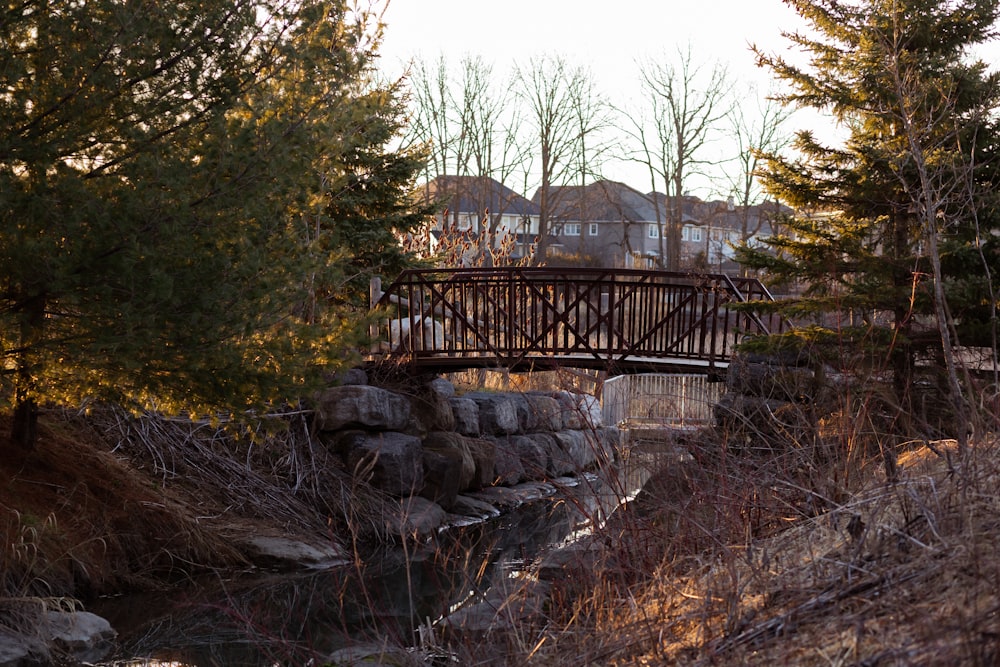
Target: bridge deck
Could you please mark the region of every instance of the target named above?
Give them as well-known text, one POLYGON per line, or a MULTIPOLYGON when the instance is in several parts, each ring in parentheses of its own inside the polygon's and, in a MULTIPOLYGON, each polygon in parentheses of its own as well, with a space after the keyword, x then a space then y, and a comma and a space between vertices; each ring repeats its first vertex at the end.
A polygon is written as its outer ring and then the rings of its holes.
POLYGON ((505 267, 482 269, 404 271, 384 292, 373 292, 373 303, 386 316, 372 333, 378 341, 369 358, 369 362, 401 364, 421 370, 439 372, 479 367, 503 367, 514 371, 565 366, 606 369, 613 374, 654 371, 693 372, 711 375, 724 371, 736 343, 746 334, 769 333, 782 325, 776 318, 766 321, 733 305, 771 297, 758 281, 715 274, 690 274, 620 269, 564 269, 505 267))

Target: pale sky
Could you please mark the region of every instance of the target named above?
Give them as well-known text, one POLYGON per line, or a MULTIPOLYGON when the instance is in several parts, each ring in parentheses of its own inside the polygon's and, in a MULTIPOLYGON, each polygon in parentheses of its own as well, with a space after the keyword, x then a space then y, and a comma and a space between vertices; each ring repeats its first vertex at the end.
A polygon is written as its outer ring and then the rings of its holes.
MULTIPOLYGON (((638 104, 639 92, 637 59, 653 58, 677 62, 678 49, 691 49, 693 64, 704 63, 707 71, 715 61, 725 65, 735 88, 753 82, 762 94, 767 92, 771 81, 770 71, 756 67, 748 44, 754 43, 767 53, 779 53, 793 60, 804 57, 789 51, 790 43, 780 33, 806 29, 806 23, 780 0, 528 0, 372 0, 381 7, 388 3, 384 16, 387 25, 381 50, 383 72, 398 77, 407 61, 416 56, 432 62, 442 53, 456 67, 464 55, 482 55, 502 75, 517 61, 525 63, 534 55, 562 55, 570 64, 590 67, 597 89, 618 107, 627 107, 633 98, 638 104)), ((830 119, 810 110, 793 116, 784 128, 788 133, 806 126, 821 136, 838 136, 830 119)), ((606 176, 646 191, 649 177, 633 164, 608 164, 605 169, 606 176)), ((996 69, 1000 63, 1000 42, 978 48, 979 55, 996 69)), ((693 191, 700 196, 719 196, 708 181, 692 184, 693 191)))
MULTIPOLYGON (((597 89, 618 106, 626 106, 639 95, 637 59, 654 58, 677 62, 679 49, 691 48, 692 62, 708 71, 716 61, 726 67, 735 86, 754 82, 763 95, 769 87, 770 73, 756 66, 748 44, 755 43, 766 51, 785 53, 789 43, 779 33, 802 28, 804 22, 780 0, 618 0, 495 0, 491 2, 463 0, 390 0, 384 15, 386 29, 380 50, 383 70, 394 77, 403 71, 405 63, 415 56, 431 62, 442 54, 456 66, 464 55, 481 55, 502 74, 516 61, 526 63, 533 55, 561 55, 573 65, 584 65, 592 71, 597 89)), ((633 163, 606 164, 605 176, 628 183, 642 191, 649 190, 648 173, 633 163)), ((705 180, 691 184, 694 192, 704 197, 719 196, 705 180)))
POLYGON ((754 42, 768 51, 785 50, 788 42, 779 36, 782 29, 793 30, 802 26, 801 19, 780 0, 618 0, 496 0, 489 2, 462 0, 390 0, 385 15, 387 26, 382 51, 385 66, 397 65, 415 54, 434 59, 440 52, 456 61, 466 54, 479 54, 498 65, 544 53, 564 55, 570 62, 590 66, 602 88, 616 89, 635 77, 635 59, 670 54, 690 44, 695 61, 725 63, 736 78, 767 82, 768 74, 755 66, 747 44, 754 42))

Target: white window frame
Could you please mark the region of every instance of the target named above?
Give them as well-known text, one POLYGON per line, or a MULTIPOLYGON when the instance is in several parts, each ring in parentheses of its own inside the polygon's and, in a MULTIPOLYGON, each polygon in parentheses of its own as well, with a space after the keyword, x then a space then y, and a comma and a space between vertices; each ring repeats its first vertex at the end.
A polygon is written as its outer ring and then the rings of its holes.
POLYGON ((683 226, 681 233, 681 241, 690 241, 690 234, 691 230, 689 226, 683 226))
POLYGON ((581 223, 566 223, 563 225, 562 234, 565 236, 581 236, 581 223))
POLYGON ((702 241, 702 229, 699 227, 692 228, 691 240, 696 243, 702 241))
POLYGON ((599 236, 599 227, 598 223, 589 223, 589 236, 599 236))
POLYGON ((653 239, 659 239, 659 225, 655 224, 650 224, 648 228, 648 238, 653 239))

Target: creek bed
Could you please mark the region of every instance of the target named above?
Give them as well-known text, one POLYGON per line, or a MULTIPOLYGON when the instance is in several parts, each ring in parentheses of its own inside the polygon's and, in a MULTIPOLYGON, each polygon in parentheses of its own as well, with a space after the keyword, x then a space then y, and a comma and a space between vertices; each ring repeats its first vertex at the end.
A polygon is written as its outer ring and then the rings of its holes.
POLYGON ((355 565, 308 572, 284 573, 253 572, 198 580, 175 592, 132 595, 98 601, 90 610, 108 619, 119 634, 119 651, 101 666, 148 665, 190 666, 302 664, 362 641, 410 646, 419 642, 418 628, 446 615, 460 602, 483 595, 495 584, 525 571, 544 550, 570 541, 642 486, 651 468, 646 458, 644 465, 619 465, 612 470, 556 480, 548 497, 524 504, 493 519, 447 528, 423 543, 389 547, 367 555, 355 565))

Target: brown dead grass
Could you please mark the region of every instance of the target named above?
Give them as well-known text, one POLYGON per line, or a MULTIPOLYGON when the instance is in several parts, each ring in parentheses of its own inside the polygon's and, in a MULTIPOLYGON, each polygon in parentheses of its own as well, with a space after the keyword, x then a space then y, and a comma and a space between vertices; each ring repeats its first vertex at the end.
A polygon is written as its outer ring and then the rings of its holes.
MULTIPOLYGON (((611 519, 597 536, 605 548, 603 559, 555 585, 543 613, 468 647, 477 665, 994 665, 1000 661, 1000 442, 981 441, 963 460, 948 442, 917 444, 899 459, 898 479, 888 482, 877 456, 852 460, 851 485, 831 484, 820 466, 782 453, 732 455, 709 437, 684 443, 690 455, 667 467, 625 511, 611 519)), ((225 457, 211 455, 212 443, 178 442, 143 453, 145 441, 117 442, 85 420, 62 413, 45 414, 36 452, 0 456, 0 528, 8 545, 0 560, 0 618, 24 596, 60 605, 60 595, 81 597, 130 587, 155 585, 206 567, 240 565, 243 561, 226 536, 226 508, 249 489, 264 489, 268 474, 224 486, 216 482, 237 471, 225 457)), ((320 454, 299 450, 294 463, 258 446, 240 453, 240 465, 274 473, 275 488, 315 485, 314 495, 327 495, 334 483, 311 475, 320 454)), ((287 526, 288 497, 235 512, 229 526, 287 526)))
MULTIPOLYGON (((173 491, 111 452, 111 447, 82 419, 59 412, 43 414, 36 449, 30 453, 6 448, 0 461, 0 530, 7 548, 0 557, 3 575, 1 597, 58 596, 87 597, 131 587, 155 586, 197 570, 215 566, 232 566, 245 561, 230 545, 205 527, 194 510, 173 491)), ((0 437, 6 438, 9 420, 0 420, 0 437)))
MULTIPOLYGON (((871 465, 859 490, 832 507, 807 515, 807 492, 796 505, 766 462, 754 473, 740 466, 729 466, 725 482, 711 466, 676 467, 663 473, 646 502, 659 509, 627 528, 633 547, 638 525, 649 532, 644 541, 655 550, 627 556, 633 564, 659 562, 644 580, 621 581, 612 568, 596 568, 587 592, 562 609, 553 609, 534 640, 531 664, 644 665, 996 665, 1000 657, 1000 443, 983 441, 962 461, 950 442, 917 447, 900 458, 898 480, 887 483, 879 465, 871 465), (771 521, 748 525, 746 511, 754 502, 769 506, 771 521)), ((787 482, 805 492, 799 480, 787 482)))

